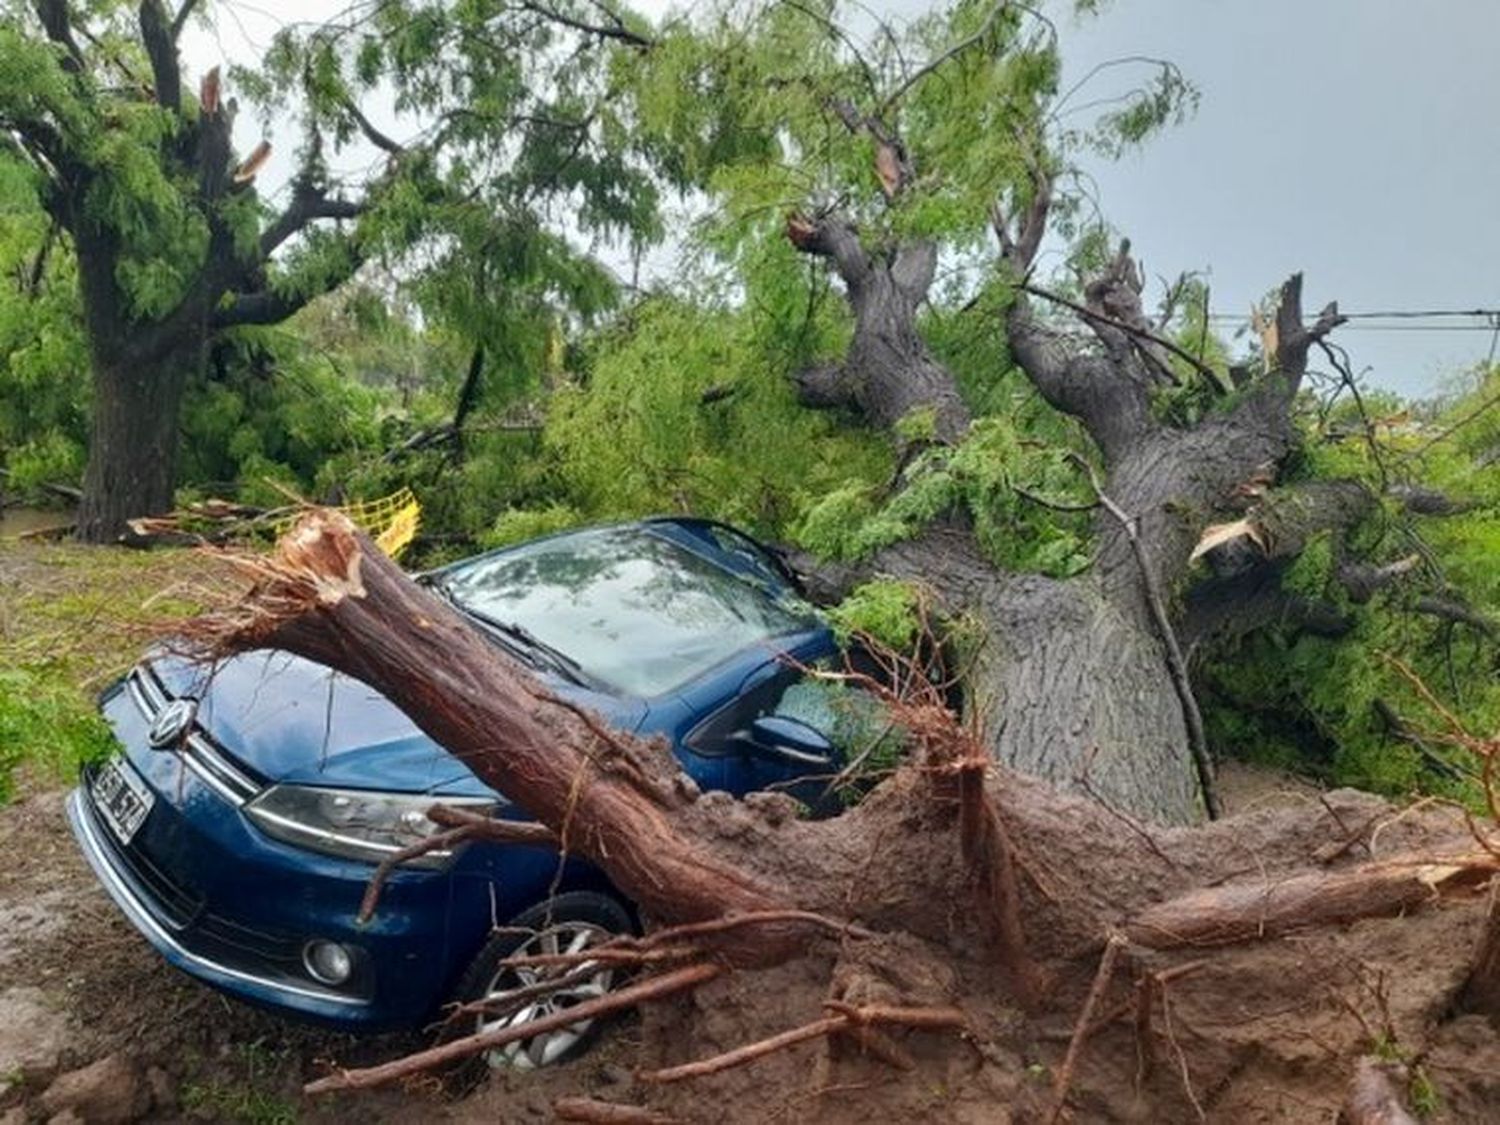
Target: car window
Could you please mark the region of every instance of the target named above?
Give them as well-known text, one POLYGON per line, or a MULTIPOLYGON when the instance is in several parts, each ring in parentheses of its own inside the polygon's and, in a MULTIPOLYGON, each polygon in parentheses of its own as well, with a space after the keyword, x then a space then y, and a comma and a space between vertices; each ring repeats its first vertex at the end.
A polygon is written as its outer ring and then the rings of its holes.
POLYGON ((637 528, 609 528, 551 538, 444 572, 442 585, 455 600, 492 619, 519 626, 575 660, 589 677, 623 693, 650 697, 675 688, 740 651, 773 638, 818 627, 816 615, 794 599, 776 596, 731 574, 679 544, 637 528))
POLYGON ((821 733, 833 746, 837 761, 848 762, 862 755, 879 757, 898 752, 905 735, 891 725, 885 705, 870 691, 848 683, 819 677, 787 665, 766 681, 710 717, 687 737, 687 745, 698 753, 715 756, 745 750, 744 736, 755 719, 772 715, 799 720, 821 733))

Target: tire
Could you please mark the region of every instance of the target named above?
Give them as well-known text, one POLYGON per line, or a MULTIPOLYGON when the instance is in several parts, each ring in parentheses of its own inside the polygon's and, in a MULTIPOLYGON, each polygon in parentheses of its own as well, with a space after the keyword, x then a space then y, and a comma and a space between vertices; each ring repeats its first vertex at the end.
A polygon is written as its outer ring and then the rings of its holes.
MULTIPOLYGON (((455 991, 454 1000, 467 1005, 489 998, 500 1000, 506 992, 576 971, 580 966, 529 969, 503 965, 505 959, 520 954, 578 952, 635 929, 630 915, 620 901, 599 892, 573 891, 557 895, 518 914, 490 938, 466 970, 455 991)), ((556 1064, 581 1054, 597 1038, 601 1021, 588 1020, 571 1027, 506 1044, 478 1057, 473 1077, 481 1075, 485 1066, 491 1069, 531 1070, 556 1064)), ((464 1036, 501 1026, 512 1026, 605 994, 620 983, 624 975, 619 968, 600 967, 598 973, 569 988, 532 1001, 517 1011, 496 1015, 481 1013, 449 1022, 444 1038, 464 1036)))

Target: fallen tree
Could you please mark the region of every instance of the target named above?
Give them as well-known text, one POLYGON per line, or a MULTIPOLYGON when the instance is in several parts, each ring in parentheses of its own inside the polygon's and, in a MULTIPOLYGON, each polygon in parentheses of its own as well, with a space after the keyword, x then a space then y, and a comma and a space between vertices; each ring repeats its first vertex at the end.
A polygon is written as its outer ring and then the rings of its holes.
MULTIPOLYGON (((1126 1116, 1130 1103, 1162 1121, 1231 1112, 1272 1078, 1335 1110, 1361 1056, 1377 1048, 1423 1059, 1458 1012, 1496 1020, 1492 937, 1472 956, 1485 913, 1483 887, 1500 866, 1493 840, 1441 806, 1404 814, 1347 791, 1297 809, 1230 819, 1188 830, 1150 827, 1117 810, 990 763, 977 727, 961 724, 926 687, 888 697, 914 735, 911 760, 844 816, 805 822, 784 798, 762 795, 742 802, 694 791, 664 747, 607 729, 593 716, 544 690, 448 606, 408 579, 340 514, 316 511, 281 541, 273 557, 235 559, 256 582, 244 601, 189 623, 184 633, 201 656, 276 646, 357 676, 393 700, 479 776, 531 812, 566 850, 596 862, 644 911, 648 934, 585 954, 641 968, 632 985, 555 1017, 566 1022, 648 1002, 638 1098, 668 1116, 681 1111, 683 1086, 720 1082, 714 1100, 746 1120, 837 1087, 850 1116, 892 1103, 933 1109, 933 1083, 902 1083, 908 1068, 937 1068, 946 1110, 1060 1117, 1072 1105, 1097 1120, 1126 1116), (1321 1043, 1323 1083, 1286 1075, 1310 1035, 1321 1043), (1052 1084, 1037 1083, 1035 1067, 1054 1068, 1052 1084)), ((544 1029, 536 1024, 482 1034, 372 1070, 337 1072, 309 1087, 321 1091, 385 1082, 544 1029)), ((1450 1097, 1492 1097, 1496 1073, 1476 1066, 1450 1097)), ((511 831, 449 815, 446 836, 511 831)), ((1500 1056, 1494 1024, 1463 1026, 1500 1056)))

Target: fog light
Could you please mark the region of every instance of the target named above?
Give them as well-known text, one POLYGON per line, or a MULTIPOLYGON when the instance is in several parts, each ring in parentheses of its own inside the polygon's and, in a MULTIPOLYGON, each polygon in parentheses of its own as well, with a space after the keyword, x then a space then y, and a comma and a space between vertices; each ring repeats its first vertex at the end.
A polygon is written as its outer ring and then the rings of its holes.
POLYGON ((322 983, 335 986, 345 983, 353 972, 353 959, 349 950, 339 943, 325 940, 315 940, 307 943, 303 951, 303 963, 309 974, 316 980, 322 983))

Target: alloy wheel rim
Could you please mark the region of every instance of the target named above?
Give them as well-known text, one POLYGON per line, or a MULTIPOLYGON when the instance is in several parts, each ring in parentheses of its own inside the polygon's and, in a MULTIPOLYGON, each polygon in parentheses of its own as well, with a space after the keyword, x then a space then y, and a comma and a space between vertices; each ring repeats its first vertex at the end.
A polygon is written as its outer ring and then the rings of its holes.
MULTIPOLYGON (((521 1026, 606 994, 614 983, 615 971, 609 967, 585 960, 577 964, 531 967, 500 965, 481 999, 486 1008, 477 1017, 477 1033, 521 1026), (598 970, 568 986, 542 996, 528 998, 516 1008, 506 1002, 518 992, 566 975, 577 975, 590 967, 598 970)), ((588 1018, 559 1029, 504 1044, 484 1055, 489 1067, 531 1070, 557 1062, 586 1035, 594 1020, 588 1018)), ((514 950, 510 957, 577 955, 615 936, 609 931, 592 923, 574 921, 558 923, 540 931, 514 950)))

